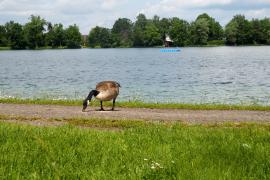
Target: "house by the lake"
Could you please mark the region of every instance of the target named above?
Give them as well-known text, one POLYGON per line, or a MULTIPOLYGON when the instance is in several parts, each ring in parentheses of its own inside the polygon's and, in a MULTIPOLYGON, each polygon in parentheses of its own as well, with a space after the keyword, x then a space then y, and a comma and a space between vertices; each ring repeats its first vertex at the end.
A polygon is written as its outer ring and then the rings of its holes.
POLYGON ((173 39, 172 41, 169 35, 165 35, 164 45, 165 47, 169 47, 172 46, 173 42, 173 39))

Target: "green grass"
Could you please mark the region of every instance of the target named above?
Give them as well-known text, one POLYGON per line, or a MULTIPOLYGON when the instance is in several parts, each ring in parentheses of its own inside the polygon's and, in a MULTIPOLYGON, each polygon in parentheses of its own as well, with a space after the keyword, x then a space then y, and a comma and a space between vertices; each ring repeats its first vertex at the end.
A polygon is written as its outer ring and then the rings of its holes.
MULTIPOLYGON (((12 124, 0 122, 0 179, 106 179, 270 179, 270 125, 245 125, 240 127, 229 126, 225 125, 221 126, 190 126, 178 124, 157 124, 151 123, 137 124, 133 126, 124 127, 122 131, 101 131, 93 129, 79 128, 72 125, 57 127, 38 127, 12 124)), ((83 120, 76 120, 83 124, 83 120)), ((126 124, 133 124, 129 120, 126 124)))
MULTIPOLYGON (((118 107, 137 108, 158 108, 163 109, 167 108, 172 109, 181 109, 202 110, 253 110, 268 111, 270 110, 270 106, 265 106, 254 104, 250 105, 234 104, 196 104, 174 103, 147 103, 139 101, 131 101, 129 102, 116 102, 116 106, 118 107)), ((40 99, 29 99, 7 98, 2 98, 1 100, 0 98, 0 103, 4 103, 25 104, 30 104, 51 105, 57 105, 78 106, 82 106, 82 100, 62 100, 40 99)), ((92 101, 90 106, 99 106, 99 102, 97 101, 92 101)), ((106 102, 105 101, 104 106, 110 106, 113 104, 110 102, 106 102)))
POLYGON ((0 47, 0 50, 10 50, 12 48, 8 47, 0 47))

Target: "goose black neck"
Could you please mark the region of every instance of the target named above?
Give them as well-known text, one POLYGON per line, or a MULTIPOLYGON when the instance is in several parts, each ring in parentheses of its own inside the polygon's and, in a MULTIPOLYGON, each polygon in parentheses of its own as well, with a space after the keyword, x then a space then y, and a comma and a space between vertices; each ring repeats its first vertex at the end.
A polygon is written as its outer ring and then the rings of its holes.
POLYGON ((98 92, 97 90, 94 90, 90 91, 86 99, 87 100, 91 101, 91 100, 93 96, 97 96, 98 92))

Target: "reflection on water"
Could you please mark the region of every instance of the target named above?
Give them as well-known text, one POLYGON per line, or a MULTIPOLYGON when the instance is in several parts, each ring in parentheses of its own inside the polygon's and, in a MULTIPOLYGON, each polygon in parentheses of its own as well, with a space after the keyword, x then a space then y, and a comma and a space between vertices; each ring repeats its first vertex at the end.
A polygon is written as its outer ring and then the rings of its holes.
POLYGON ((0 97, 43 98, 80 99, 87 95, 89 90, 94 88, 96 83, 103 80, 116 80, 120 82, 122 86, 119 99, 124 100, 141 100, 149 102, 174 102, 197 103, 249 103, 270 104, 270 47, 265 46, 263 47, 224 47, 202 48, 182 48, 180 53, 162 53, 158 48, 140 49, 90 49, 68 50, 4 51, 0 51, 0 97))

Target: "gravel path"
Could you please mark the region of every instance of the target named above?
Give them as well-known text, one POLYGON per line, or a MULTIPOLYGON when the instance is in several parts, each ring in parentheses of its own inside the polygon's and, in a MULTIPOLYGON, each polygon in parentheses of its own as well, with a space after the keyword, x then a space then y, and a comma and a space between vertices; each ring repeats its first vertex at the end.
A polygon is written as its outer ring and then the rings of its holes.
POLYGON ((132 120, 150 120, 157 121, 161 120, 166 121, 180 121, 194 124, 209 123, 236 122, 251 122, 266 123, 270 123, 270 111, 251 111, 229 110, 196 110, 174 109, 160 109, 138 108, 118 108, 117 106, 115 111, 98 111, 98 107, 90 107, 87 112, 82 112, 81 107, 77 106, 70 106, 48 105, 37 105, 15 104, 0 104, 0 115, 25 116, 29 117, 52 118, 73 118, 77 117, 88 118, 95 118, 112 119, 123 120, 127 119, 132 120))

